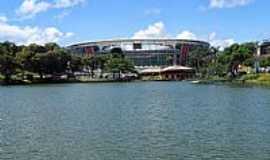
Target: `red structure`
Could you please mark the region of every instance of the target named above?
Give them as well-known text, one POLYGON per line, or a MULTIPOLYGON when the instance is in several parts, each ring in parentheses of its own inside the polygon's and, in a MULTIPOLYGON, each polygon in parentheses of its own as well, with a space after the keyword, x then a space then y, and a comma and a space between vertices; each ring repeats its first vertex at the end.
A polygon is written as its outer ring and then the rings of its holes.
POLYGON ((91 57, 95 55, 95 52, 94 47, 87 47, 86 46, 85 51, 87 57, 91 57))
POLYGON ((180 58, 180 64, 184 66, 187 64, 188 54, 189 56, 190 46, 185 44, 183 45, 182 46, 180 52, 181 52, 180 55, 181 55, 180 58))

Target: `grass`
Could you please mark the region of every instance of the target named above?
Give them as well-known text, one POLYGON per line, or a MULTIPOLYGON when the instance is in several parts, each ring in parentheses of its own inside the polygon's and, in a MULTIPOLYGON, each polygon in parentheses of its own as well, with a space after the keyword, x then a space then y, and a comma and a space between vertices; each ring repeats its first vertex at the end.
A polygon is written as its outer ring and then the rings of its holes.
POLYGON ((265 85, 270 86, 270 74, 268 73, 263 73, 259 74, 252 74, 243 76, 243 81, 244 79, 245 83, 252 84, 261 85, 265 85))
POLYGON ((270 74, 261 74, 258 79, 260 81, 269 81, 270 83, 270 74))
POLYGON ((216 83, 214 84, 224 83, 228 83, 239 84, 243 85, 244 84, 248 85, 252 85, 269 86, 270 88, 270 73, 262 73, 258 74, 250 74, 244 75, 240 77, 234 79, 230 79, 223 77, 208 77, 204 79, 201 79, 201 83, 207 84, 216 83))

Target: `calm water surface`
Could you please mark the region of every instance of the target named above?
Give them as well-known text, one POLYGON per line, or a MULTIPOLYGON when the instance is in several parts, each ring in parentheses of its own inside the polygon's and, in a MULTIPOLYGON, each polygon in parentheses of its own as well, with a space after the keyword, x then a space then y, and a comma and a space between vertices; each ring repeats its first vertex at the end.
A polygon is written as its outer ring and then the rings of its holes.
POLYGON ((270 89, 262 88, 250 88, 227 86, 201 85, 193 85, 182 82, 150 82, 148 83, 96 84, 73 84, 0 87, 0 159, 33 160, 183 160, 259 160, 270 160, 270 89))

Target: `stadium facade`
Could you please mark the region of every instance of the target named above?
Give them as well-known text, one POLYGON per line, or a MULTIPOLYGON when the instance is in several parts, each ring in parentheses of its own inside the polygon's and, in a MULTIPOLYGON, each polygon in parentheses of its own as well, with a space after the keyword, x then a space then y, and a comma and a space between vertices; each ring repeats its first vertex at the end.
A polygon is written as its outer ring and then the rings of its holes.
POLYGON ((135 66, 141 67, 146 66, 162 66, 181 65, 185 66, 190 52, 197 47, 205 48, 209 48, 210 44, 206 42, 202 41, 189 40, 177 39, 121 39, 119 40, 112 40, 91 42, 75 44, 67 47, 70 49, 71 53, 76 55, 83 56, 87 56, 89 57, 104 54, 112 53, 116 52, 120 52, 124 54, 126 58, 133 62, 135 66))

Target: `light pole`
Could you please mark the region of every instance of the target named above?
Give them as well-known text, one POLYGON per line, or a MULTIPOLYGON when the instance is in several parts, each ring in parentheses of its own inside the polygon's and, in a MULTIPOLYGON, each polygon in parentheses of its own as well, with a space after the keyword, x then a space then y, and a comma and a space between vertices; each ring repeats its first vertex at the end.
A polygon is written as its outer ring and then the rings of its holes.
POLYGON ((259 73, 260 66, 260 62, 259 59, 261 55, 262 48, 260 47, 262 47, 262 43, 260 41, 257 46, 257 49, 255 57, 255 64, 254 65, 256 74, 257 73, 259 73))

